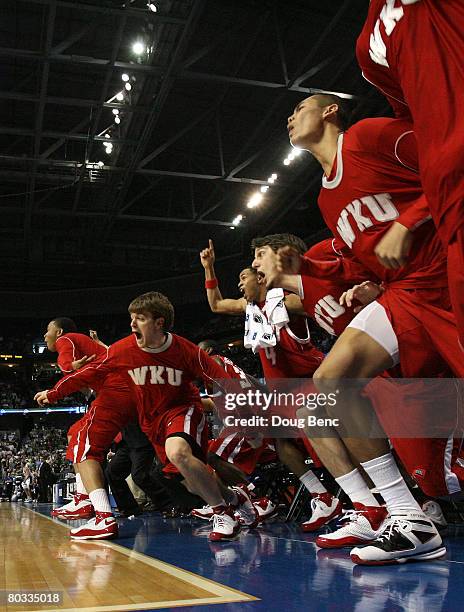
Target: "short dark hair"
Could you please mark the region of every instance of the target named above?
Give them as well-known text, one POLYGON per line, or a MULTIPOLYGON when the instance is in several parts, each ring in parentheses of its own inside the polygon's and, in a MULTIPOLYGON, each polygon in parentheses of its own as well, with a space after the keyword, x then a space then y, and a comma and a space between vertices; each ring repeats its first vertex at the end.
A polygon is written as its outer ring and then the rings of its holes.
POLYGON ((257 270, 251 266, 247 266, 241 270, 240 273, 240 274, 245 271, 247 271, 253 273, 255 275, 257 275, 257 270))
POLYGON ((337 119, 337 125, 341 128, 342 132, 347 130, 351 123, 351 117, 352 113, 346 101, 342 98, 334 94, 326 94, 320 93, 313 96, 318 102, 320 107, 325 107, 334 104, 338 104, 337 119))
POLYGON ((174 322, 174 310, 173 306, 167 297, 161 293, 152 291, 141 295, 134 299, 130 304, 128 308, 129 313, 150 313, 153 319, 160 318, 160 317, 164 319, 164 329, 169 331, 172 327, 174 322))
POLYGON ((77 333, 77 326, 75 322, 71 319, 66 317, 55 317, 51 322, 58 328, 62 329, 64 334, 71 333, 77 333))
POLYGON ((300 254, 304 254, 307 250, 307 246, 302 239, 295 235, 287 233, 280 233, 278 234, 273 234, 262 237, 254 238, 251 243, 251 248, 253 251, 257 248, 268 246, 275 252, 280 248, 287 246, 290 246, 296 249, 300 254))

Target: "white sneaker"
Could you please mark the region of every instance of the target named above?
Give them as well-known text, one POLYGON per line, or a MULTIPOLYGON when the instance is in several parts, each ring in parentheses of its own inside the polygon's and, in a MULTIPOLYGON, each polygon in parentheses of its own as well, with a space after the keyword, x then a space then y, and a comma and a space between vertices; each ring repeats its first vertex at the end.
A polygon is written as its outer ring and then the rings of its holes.
POLYGON ((70 535, 72 539, 111 539, 118 536, 118 526, 116 521, 111 512, 96 512, 94 517, 84 524, 71 530, 70 535))
POLYGON ((408 561, 432 560, 442 557, 446 554, 446 549, 442 544, 442 540, 432 521, 423 514, 418 512, 411 512, 392 516, 386 522, 381 534, 367 546, 353 549, 350 554, 353 563, 368 565, 380 565, 394 563, 404 563, 408 561))
POLYGON ((342 520, 344 524, 334 532, 321 535, 316 540, 316 544, 322 548, 338 548, 348 546, 367 544, 374 540, 380 534, 382 526, 388 514, 386 508, 382 506, 378 507, 366 506, 360 503, 353 503, 355 510, 346 512, 342 520))
POLYGON ((422 510, 428 519, 429 518, 433 522, 438 531, 445 529, 448 525, 447 521, 445 517, 439 504, 436 501, 430 500, 425 502, 422 506, 422 510))
POLYGON ((90 518, 95 514, 93 506, 87 494, 81 494, 77 493, 72 496, 71 501, 65 505, 51 511, 51 516, 64 519, 71 520, 90 518))
POLYGON ((205 520, 211 520, 213 516, 214 512, 211 506, 210 505, 206 505, 201 508, 197 508, 192 510, 190 514, 195 517, 198 518, 205 520))
POLYGON ((339 517, 342 513, 342 505, 339 499, 328 493, 324 493, 314 496, 311 500, 311 506, 312 514, 310 519, 302 523, 301 527, 304 532, 312 532, 317 530, 326 525, 331 521, 339 517))
POLYGON ((235 539, 238 535, 241 528, 239 523, 234 517, 230 508, 226 508, 223 513, 214 513, 212 520, 213 524, 212 530, 209 536, 209 541, 227 541, 235 539))
POLYGON ((252 528, 258 524, 259 520, 258 512, 254 506, 247 492, 239 486, 230 488, 236 493, 238 500, 238 504, 235 510, 239 517, 239 521, 241 525, 252 528))

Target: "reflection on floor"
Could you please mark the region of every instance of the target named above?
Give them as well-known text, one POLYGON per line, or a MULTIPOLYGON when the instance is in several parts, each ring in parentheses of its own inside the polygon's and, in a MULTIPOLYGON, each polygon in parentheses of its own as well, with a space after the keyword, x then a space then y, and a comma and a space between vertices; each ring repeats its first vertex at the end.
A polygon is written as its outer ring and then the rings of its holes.
MULTIPOLYGON (((348 555, 349 549, 328 551, 318 549, 314 543, 315 536, 302 533, 295 523, 275 522, 248 532, 244 531, 236 541, 222 544, 210 543, 207 538, 210 528, 209 523, 189 518, 166 519, 155 513, 143 515, 132 520, 122 519, 118 545, 183 569, 240 592, 254 596, 260 600, 208 605, 188 605, 181 610, 238 612, 252 610, 265 610, 269 612, 318 611, 348 611, 363 612, 400 611, 455 612, 464 608, 464 528, 450 527, 445 539, 448 550, 447 558, 436 562, 412 563, 400 566, 364 567, 353 565, 348 555)), ((63 542, 58 547, 66 559, 72 545, 66 538, 66 531, 62 529, 63 542)), ((47 515, 50 507, 42 505, 36 510, 47 515)), ((98 566, 98 558, 91 565, 98 566)))

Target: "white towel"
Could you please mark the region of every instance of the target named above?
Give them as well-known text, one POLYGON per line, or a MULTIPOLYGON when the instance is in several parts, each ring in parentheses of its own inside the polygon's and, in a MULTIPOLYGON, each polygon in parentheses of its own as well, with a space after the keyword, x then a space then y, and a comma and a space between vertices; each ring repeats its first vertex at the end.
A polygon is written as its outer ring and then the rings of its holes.
POLYGON ((285 295, 282 288, 276 288, 268 291, 266 296, 265 311, 269 322, 277 332, 289 322, 289 317, 284 300, 285 295))
POLYGON ((277 340, 273 328, 269 323, 265 315, 257 305, 253 303, 248 303, 246 309, 245 323, 244 340, 244 348, 251 348, 255 354, 260 348, 275 347, 277 340))

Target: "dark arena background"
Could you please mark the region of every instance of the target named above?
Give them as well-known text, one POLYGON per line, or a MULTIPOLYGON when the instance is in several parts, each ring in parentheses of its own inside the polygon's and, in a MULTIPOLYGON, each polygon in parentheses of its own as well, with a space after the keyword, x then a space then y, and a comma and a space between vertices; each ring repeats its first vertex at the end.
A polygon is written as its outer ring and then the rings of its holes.
MULTIPOLYGON (((411 511, 439 530, 446 552, 432 559, 395 557, 392 562, 361 563, 350 557, 350 548, 369 543, 384 534, 393 543, 393 528, 403 529, 399 548, 410 545, 411 518, 396 521, 381 488, 365 470, 363 485, 382 519, 374 528, 367 499, 355 498, 306 440, 222 436, 209 379, 191 375, 196 411, 202 398, 201 428, 189 434, 191 412, 178 434, 164 436, 161 423, 131 437, 125 423, 108 438, 99 461, 85 455, 95 442, 90 433, 101 391, 86 383, 52 403, 36 402, 35 395, 105 359, 106 350, 93 344, 96 356, 80 351, 74 335, 95 332, 109 346, 132 333, 133 349, 155 361, 141 364, 158 383, 163 372, 180 372, 193 349, 182 346, 175 362, 156 361, 177 334, 196 345, 205 339, 218 367, 246 373, 248 385, 269 386, 268 358, 275 367, 273 348, 262 344, 253 352, 243 337, 246 307, 265 308, 267 273, 250 243, 255 237, 295 234, 309 248, 333 236, 318 207, 322 173, 318 156, 289 143, 287 121, 300 101, 317 94, 336 96, 345 103, 352 123, 368 118, 395 117, 385 97, 364 79, 356 58, 356 43, 368 13, 368 0, 112 0, 1 0, 0 13, 0 610, 101 612, 134 610, 251 611, 455 612, 464 608, 464 496, 456 483, 464 482, 461 420, 451 436, 445 477, 449 489, 434 494, 422 483, 429 475, 419 465, 413 474, 392 440, 387 455, 397 461, 411 511), (178 478, 167 477, 162 468, 167 461, 149 441, 182 441, 204 482, 213 482, 220 498, 187 491, 178 478), (162 344, 146 342, 138 310, 127 312, 131 300, 150 291, 165 294, 176 310, 171 334, 163 329, 162 344), (70 458, 86 442, 82 463, 91 465, 92 477, 76 476, 70 458), (340 545, 330 535, 361 521, 368 525, 340 545), (73 347, 71 369, 62 366, 60 348, 69 332, 73 347), (68 442, 67 431, 83 421, 87 426, 68 442), (52 342, 43 337, 52 321, 59 332, 52 342), (85 529, 89 520, 92 535, 74 537, 70 529, 85 529), (254 262, 258 271, 244 279, 240 273, 254 262), (75 321, 76 331, 59 322, 63 317, 75 321), (210 454, 202 453, 207 428, 210 454), (224 531, 224 519, 233 525, 233 534, 224 531)), ((338 307, 321 314, 318 301, 310 313, 300 290, 289 290, 308 315, 295 314, 312 340, 294 341, 293 356, 283 352, 282 371, 272 378, 305 378, 307 374, 290 368, 295 354, 313 355, 309 379, 335 344, 330 325, 338 307)), ((408 376, 451 378, 458 388, 460 373, 450 370, 408 376)), ((280 330, 269 323, 276 345, 284 346, 280 330)), ((402 11, 400 0, 387 0, 388 10, 402 11)), ((110 422, 116 409, 112 404, 101 419, 110 422)), ((392 24, 400 21, 400 13, 386 13, 392 24)), ((414 540, 416 547, 425 546, 421 532, 414 540)), ((331 261, 346 259, 335 249, 331 261)), ((152 401, 156 413, 164 395, 152 401)), ((462 388, 455 400, 462 406, 462 388)))

